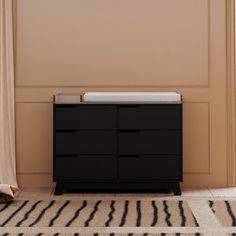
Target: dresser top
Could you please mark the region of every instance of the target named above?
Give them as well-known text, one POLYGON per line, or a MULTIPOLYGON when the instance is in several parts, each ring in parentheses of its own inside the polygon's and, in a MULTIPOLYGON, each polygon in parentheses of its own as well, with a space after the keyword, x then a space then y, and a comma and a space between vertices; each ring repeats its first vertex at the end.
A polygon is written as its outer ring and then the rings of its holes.
POLYGON ((100 104, 98 103, 105 104, 131 104, 129 103, 140 104, 182 104, 182 99, 181 95, 175 92, 85 92, 87 93, 71 94, 58 94, 54 96, 54 100, 55 104, 100 104))

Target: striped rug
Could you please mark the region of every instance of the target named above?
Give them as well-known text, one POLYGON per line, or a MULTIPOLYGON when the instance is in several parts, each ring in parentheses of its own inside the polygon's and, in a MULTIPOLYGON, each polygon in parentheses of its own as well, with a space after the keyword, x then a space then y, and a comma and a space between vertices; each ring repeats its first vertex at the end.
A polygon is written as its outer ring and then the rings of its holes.
MULTIPOLYGON (((222 225, 226 227, 236 227, 236 200, 229 200, 231 201, 225 200, 219 200, 213 201, 211 199, 208 203, 212 211, 216 216, 222 225)), ((236 233, 233 235, 236 236, 236 233)))
POLYGON ((39 200, 17 200, 9 204, 0 204, 0 233, 1 231, 1 227, 82 227, 173 227, 197 227, 199 226, 186 201, 178 200, 120 200, 39 200))

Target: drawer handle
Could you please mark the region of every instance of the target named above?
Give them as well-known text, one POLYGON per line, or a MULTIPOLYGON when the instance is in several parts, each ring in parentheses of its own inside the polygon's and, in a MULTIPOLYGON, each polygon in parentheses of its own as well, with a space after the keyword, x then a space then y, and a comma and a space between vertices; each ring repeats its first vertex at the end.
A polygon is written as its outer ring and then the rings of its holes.
POLYGON ((128 133, 133 132, 134 133, 141 132, 141 130, 118 130, 118 132, 125 133, 126 132, 130 132, 128 133))
POLYGON ((75 104, 55 104, 55 107, 58 108, 75 108, 78 106, 75 104))
POLYGON ((142 156, 138 154, 126 155, 121 154, 123 155, 119 155, 117 156, 123 158, 127 157, 127 158, 131 157, 136 158, 142 156))
POLYGON ((55 130, 56 133, 75 133, 78 131, 76 130, 55 130))
POLYGON ((66 155, 56 155, 56 157, 66 158, 67 157, 77 157, 77 155, 73 154, 70 154, 66 155))
POLYGON ((120 105, 117 107, 122 108, 136 108, 140 107, 140 105, 132 104, 130 105, 120 105))

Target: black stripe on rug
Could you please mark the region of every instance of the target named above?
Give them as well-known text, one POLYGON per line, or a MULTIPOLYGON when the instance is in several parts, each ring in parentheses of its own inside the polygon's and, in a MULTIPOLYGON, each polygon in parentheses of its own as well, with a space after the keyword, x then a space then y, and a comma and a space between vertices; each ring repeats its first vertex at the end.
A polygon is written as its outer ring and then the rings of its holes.
POLYGON ((112 200, 110 205, 110 209, 111 209, 108 215, 108 219, 105 223, 105 226, 108 227, 109 227, 111 222, 112 222, 113 218, 113 215, 115 211, 115 206, 114 208, 115 202, 116 201, 112 200))
POLYGON ((228 201, 224 201, 226 206, 227 211, 232 220, 232 225, 233 227, 236 226, 236 221, 235 216, 232 210, 229 202, 228 201))
POLYGON ((29 200, 25 201, 21 204, 19 208, 18 208, 4 221, 1 225, 1 227, 3 227, 7 225, 7 223, 9 223, 12 218, 21 210, 24 208, 29 201, 27 201, 29 200))
POLYGON ((137 213, 136 226, 137 227, 141 226, 141 202, 139 199, 136 203, 136 209, 137 213))
POLYGON ((87 206, 87 202, 88 201, 84 200, 82 206, 76 210, 75 214, 74 215, 71 220, 69 220, 67 224, 64 226, 69 227, 79 216, 79 215, 83 209, 87 206))
POLYGON ((21 225, 25 220, 27 220, 30 214, 31 213, 36 209, 37 205, 38 205, 43 201, 37 201, 37 202, 33 204, 29 211, 27 211, 22 219, 23 220, 20 220, 16 225, 16 227, 22 226, 21 225))
POLYGON ((170 226, 172 226, 172 224, 170 220, 171 216, 171 215, 168 210, 168 205, 166 200, 164 200, 163 203, 164 207, 164 211, 166 214, 165 220, 167 225, 170 226))
POLYGON ((178 207, 179 207, 180 214, 181 218, 181 225, 182 227, 186 226, 186 219, 183 206, 183 201, 179 201, 178 207))
POLYGON ((119 225, 119 227, 121 227, 125 225, 126 219, 128 212, 129 202, 127 199, 124 204, 124 210, 122 216, 121 221, 119 225))
POLYGON ((0 213, 4 211, 4 210, 8 208, 8 206, 13 202, 10 202, 6 204, 0 209, 0 213))
POLYGON ((70 202, 69 200, 65 202, 58 210, 56 214, 50 221, 48 225, 50 227, 52 227, 54 224, 55 220, 59 217, 62 212, 70 202))
POLYGON ((192 216, 196 227, 200 227, 200 226, 197 221, 194 215, 193 214, 192 212, 192 216))
POLYGON ((151 204, 153 208, 153 222, 151 223, 151 227, 155 227, 157 225, 158 221, 158 209, 156 205, 156 202, 153 200, 151 203, 151 204))
POLYGON ((84 225, 85 227, 89 227, 90 222, 92 221, 95 215, 98 210, 98 208, 101 202, 101 200, 100 200, 95 203, 93 211, 91 212, 89 218, 85 221, 84 225))
POLYGON ((38 223, 39 223, 43 216, 46 212, 46 211, 52 207, 54 205, 55 201, 55 200, 51 201, 50 202, 42 211, 38 216, 35 221, 30 224, 29 227, 32 227, 38 223))
POLYGON ((213 208, 214 202, 214 201, 209 200, 209 206, 212 210, 215 214, 214 206, 213 208))

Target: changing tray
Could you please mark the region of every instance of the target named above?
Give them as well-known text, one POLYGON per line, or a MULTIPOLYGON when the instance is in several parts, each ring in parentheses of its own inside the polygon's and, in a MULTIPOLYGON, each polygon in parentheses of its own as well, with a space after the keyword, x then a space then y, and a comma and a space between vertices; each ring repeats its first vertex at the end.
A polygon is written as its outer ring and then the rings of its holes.
POLYGON ((86 92, 83 96, 83 102, 90 102, 94 103, 98 102, 113 103, 181 103, 181 95, 175 92, 86 92))

